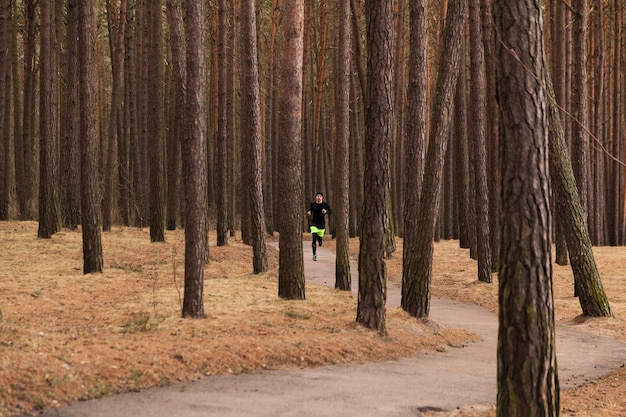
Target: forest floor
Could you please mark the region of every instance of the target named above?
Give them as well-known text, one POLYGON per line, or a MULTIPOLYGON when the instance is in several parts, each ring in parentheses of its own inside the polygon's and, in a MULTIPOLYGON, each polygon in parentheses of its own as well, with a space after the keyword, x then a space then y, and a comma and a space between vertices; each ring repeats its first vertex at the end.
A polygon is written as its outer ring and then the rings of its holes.
MULTIPOLYGON (((61 406, 75 400, 97 398, 216 375, 251 373, 266 369, 316 367, 327 364, 360 363, 415 356, 416 352, 440 351, 476 340, 476 336, 464 330, 442 327, 432 320, 414 320, 397 308, 387 309, 388 337, 382 337, 354 323, 356 299, 352 294, 307 284, 307 300, 300 303, 277 298, 278 253, 269 246, 270 271, 256 276, 251 273, 251 249, 234 236, 227 246, 216 247, 214 234, 210 239, 210 261, 205 271, 205 320, 180 319, 183 284, 184 232, 168 230, 165 243, 149 243, 149 231, 122 227, 103 234, 104 273, 83 276, 81 231, 64 230, 49 239, 38 239, 36 222, 0 222, 0 417, 8 417, 61 406)), ((554 265, 554 296, 557 322, 626 342, 626 281, 623 276, 626 248, 597 247, 594 251, 614 317, 587 319, 580 317, 580 306, 573 296, 571 267, 554 265)), ((435 243, 432 295, 480 305, 490 311, 497 312, 497 274, 492 285, 476 281, 476 265, 454 240, 435 243)), ((562 416, 626 416, 626 369, 621 369, 561 393, 562 416)), ((398 250, 386 263, 390 282, 401 281, 401 239, 397 239, 398 250)), ((456 416, 486 417, 495 415, 494 409, 478 411, 462 410, 456 416)), ((351 252, 356 256, 359 247, 356 239, 351 242, 351 252)), ((326 240, 324 247, 333 247, 334 241, 326 240)), ((434 410, 423 415, 441 416, 434 410)))

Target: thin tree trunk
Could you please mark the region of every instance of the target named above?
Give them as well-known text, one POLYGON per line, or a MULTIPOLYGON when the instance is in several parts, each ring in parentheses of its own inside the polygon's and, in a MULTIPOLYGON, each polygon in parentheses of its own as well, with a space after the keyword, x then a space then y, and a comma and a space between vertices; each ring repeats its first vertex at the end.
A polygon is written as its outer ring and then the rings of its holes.
POLYGON ((251 231, 251 238, 253 249, 253 270, 255 274, 268 271, 268 262, 265 236, 265 232, 262 179, 261 113, 257 55, 257 43, 256 18, 254 0, 242 0, 241 27, 241 62, 243 66, 241 70, 241 83, 243 95, 241 103, 243 120, 242 127, 242 142, 249 141, 249 165, 243 169, 248 173, 243 177, 246 182, 245 187, 248 191, 248 196, 250 203, 251 231))
POLYGON ((469 215, 470 199, 469 150, 467 132, 467 105, 466 82, 467 77, 465 71, 461 71, 458 77, 455 98, 454 121, 454 127, 457 144, 457 149, 455 161, 455 170, 458 174, 455 183, 455 187, 458 204, 459 228, 459 244, 461 248, 469 249, 471 247, 476 247, 475 221, 474 216, 469 215))
POLYGON ((279 281, 278 296, 287 299, 305 299, 305 288, 302 241, 302 200, 302 168, 301 164, 302 148, 302 80, 304 7, 301 0, 285 0, 283 9, 284 13, 282 22, 284 41, 284 51, 281 78, 280 131, 280 144, 278 169, 279 193, 280 226, 279 281))
POLYGON ((404 158, 404 178, 406 185, 403 219, 404 225, 403 262, 403 299, 405 290, 409 288, 411 257, 413 256, 418 232, 416 223, 424 169, 424 158, 426 147, 427 129, 426 125, 427 113, 427 91, 428 87, 427 70, 427 43, 426 16, 426 0, 411 0, 410 5, 410 49, 408 99, 408 112, 406 133, 407 133, 404 158))
POLYGON ((41 2, 40 57, 40 146, 39 159, 40 173, 39 196, 39 217, 38 238, 49 238, 60 230, 58 190, 58 167, 56 155, 57 140, 58 112, 57 76, 56 72, 57 52, 55 33, 53 26, 54 16, 54 4, 50 2, 41 2))
POLYGON ((228 41, 230 34, 228 23, 229 7, 230 1, 223 0, 219 0, 218 5, 218 34, 219 38, 218 47, 218 99, 217 150, 216 154, 217 158, 215 164, 217 176, 217 182, 216 186, 218 195, 216 201, 217 205, 216 209, 217 213, 217 246, 223 246, 228 244, 228 189, 227 178, 228 156, 227 152, 228 148, 228 141, 232 139, 228 137, 228 102, 227 97, 228 89, 227 85, 228 45, 228 41))
POLYGON ((69 0, 67 4, 67 20, 65 40, 66 47, 64 65, 61 71, 63 75, 63 82, 66 87, 62 89, 62 107, 60 125, 61 204, 61 218, 62 226, 71 229, 76 229, 81 220, 80 203, 80 136, 79 84, 79 63, 77 38, 79 25, 77 1, 69 0))
POLYGON ((557 213, 566 237, 577 295, 584 315, 598 317, 608 317, 612 315, 607 297, 604 291, 598 269, 596 265, 583 207, 576 184, 573 168, 571 164, 563 130, 560 119, 559 108, 555 105, 554 93, 550 77, 546 75, 545 80, 548 89, 550 126, 555 140, 549 141, 550 161, 550 174, 557 198, 557 213))
POLYGON ((486 87, 484 53, 482 39, 482 28, 480 18, 480 0, 470 0, 469 13, 470 33, 469 40, 470 70, 471 74, 470 81, 470 100, 472 104, 469 108, 470 132, 475 159, 475 169, 474 173, 475 185, 474 210, 476 221, 476 226, 478 257, 478 281, 491 283, 491 261, 489 207, 489 192, 487 184, 487 154, 485 118, 485 107, 486 87))
POLYGON ((205 258, 208 254, 207 235, 207 150, 206 109, 206 60, 204 47, 205 43, 205 9, 204 2, 187 2, 185 25, 187 42, 187 93, 185 100, 187 105, 186 130, 188 136, 184 139, 182 148, 185 195, 185 282, 182 317, 200 318, 204 316, 203 288, 205 258))
POLYGON ((167 0, 166 6, 170 39, 170 47, 172 58, 172 73, 173 119, 168 144, 168 171, 167 194, 168 202, 166 227, 169 231, 176 229, 178 213, 178 204, 180 197, 179 189, 181 184, 179 178, 180 171, 179 167, 181 142, 185 136, 186 123, 184 123, 186 110, 186 104, 185 100, 186 90, 186 47, 184 30, 183 13, 180 2, 176 0, 167 0))
POLYGON ((335 172, 334 223, 336 230, 335 288, 347 291, 351 291, 351 281, 349 247, 349 183, 350 149, 349 145, 350 137, 350 71, 351 67, 350 50, 351 41, 350 30, 350 0, 340 0, 339 5, 338 21, 339 31, 339 48, 337 56, 337 108, 336 112, 337 122, 337 135, 335 147, 335 172))
POLYGON ((572 79, 571 90, 572 94, 571 103, 572 107, 571 112, 574 119, 572 125, 572 143, 571 147, 573 166, 582 206, 586 217, 588 212, 589 195, 589 177, 588 173, 589 165, 589 151, 588 118, 587 110, 588 106, 587 93, 587 19, 587 0, 572 0, 572 6, 574 17, 572 25, 573 29, 572 44, 573 48, 572 79))
POLYGON ((123 55, 124 36, 126 17, 126 6, 127 4, 125 0, 119 1, 119 12, 117 9, 117 1, 112 5, 111 0, 107 0, 107 12, 109 23, 109 38, 111 62, 111 73, 112 77, 110 111, 109 115, 108 140, 108 148, 107 152, 104 179, 105 183, 102 206, 102 226, 104 231, 110 231, 111 227, 114 196, 115 161, 117 160, 119 133, 119 127, 122 91, 121 79, 124 54, 123 55))
POLYGON ((267 96, 266 100, 265 129, 265 161, 264 165, 265 169, 264 174, 264 201, 267 232, 272 235, 276 229, 275 218, 276 209, 275 198, 277 194, 274 187, 275 177, 275 146, 276 141, 274 133, 274 115, 275 101, 274 97, 275 87, 275 60, 276 42, 278 23, 278 0, 273 0, 270 18, 270 36, 269 45, 267 53, 268 57, 267 70, 268 75, 266 92, 267 96))
POLYGON ((97 150, 98 134, 96 117, 97 113, 97 84, 95 64, 96 26, 96 13, 95 0, 80 0, 78 3, 79 33, 80 79, 80 103, 81 155, 81 216, 84 266, 83 270, 84 274, 102 272, 103 264, 102 244, 98 213, 98 202, 100 201, 97 184, 98 180, 94 173, 98 172, 97 157, 97 150))
POLYGON ((146 5, 147 9, 147 24, 149 36, 147 49, 149 66, 148 89, 148 104, 147 109, 149 153, 150 191, 149 201, 150 205, 150 237, 152 242, 161 242, 165 241, 164 229, 165 223, 164 208, 165 194, 164 196, 163 177, 164 169, 163 165, 164 127, 163 118, 164 114, 163 107, 163 63, 161 50, 162 46, 162 15, 161 0, 149 0, 146 5))
POLYGON ((493 26, 493 0, 481 0, 482 39, 483 43, 485 66, 486 122, 485 129, 487 153, 489 201, 490 246, 491 254, 491 272, 497 272, 500 240, 500 215, 501 199, 500 186, 499 127, 498 104, 496 98, 496 62, 495 51, 496 37, 493 26))
POLYGON ((33 218, 33 192, 35 185, 34 140, 36 75, 35 62, 36 44, 36 30, 38 26, 35 0, 25 0, 24 5, 25 28, 24 47, 24 95, 21 142, 15 146, 17 158, 16 163, 16 171, 17 179, 22 183, 17 185, 20 216, 21 220, 29 220, 33 218))
POLYGON ((403 294, 401 304, 403 309, 413 316, 419 318, 428 316, 430 305, 430 287, 432 272, 433 242, 440 199, 441 174, 447 147, 451 120, 449 116, 452 112, 460 66, 466 14, 468 5, 466 0, 456 0, 450 4, 443 35, 443 47, 439 66, 437 83, 431 117, 428 146, 424 172, 433 174, 425 176, 418 207, 416 230, 420 230, 415 238, 415 246, 410 252, 411 256, 404 260, 406 265, 403 270, 403 294))
MULTIPOLYGON (((565 5, 557 0, 554 4, 554 11, 552 25, 552 64, 551 68, 552 72, 552 79, 556 81, 554 85, 555 95, 556 100, 562 107, 565 103, 566 79, 565 56, 565 52, 561 45, 565 44, 565 5)), ((555 223, 555 243, 556 249, 555 262, 559 265, 567 265, 568 260, 567 243, 561 221, 555 223)), ((555 206, 559 205, 558 199, 560 198, 559 193, 554 193, 553 196, 555 206)), ((557 140, 553 136, 555 130, 551 128, 549 141, 557 140)))
POLYGON ((136 63, 137 59, 136 54, 135 41, 137 23, 134 0, 129 0, 128 9, 129 10, 125 42, 125 50, 126 56, 124 62, 125 68, 124 72, 125 100, 124 106, 125 110, 124 147, 118 151, 122 159, 120 163, 120 193, 122 201, 120 204, 122 219, 127 221, 127 225, 131 225, 131 219, 135 225, 141 224, 141 212, 138 206, 139 181, 140 163, 138 149, 138 108, 136 63), (126 209, 129 210, 124 214, 126 209))
MULTIPOLYGON (((5 221, 9 219, 9 178, 8 169, 10 163, 9 140, 9 125, 4 123, 11 117, 5 117, 5 113, 10 112, 10 107, 3 106, 3 110, 0 113, 0 213, 0 221, 5 221)), ((9 45, 8 38, 9 34, 8 30, 11 10, 11 5, 10 0, 2 0, 0 3, 0 99, 6 103, 7 92, 10 88, 7 84, 7 71, 9 67, 9 45)))

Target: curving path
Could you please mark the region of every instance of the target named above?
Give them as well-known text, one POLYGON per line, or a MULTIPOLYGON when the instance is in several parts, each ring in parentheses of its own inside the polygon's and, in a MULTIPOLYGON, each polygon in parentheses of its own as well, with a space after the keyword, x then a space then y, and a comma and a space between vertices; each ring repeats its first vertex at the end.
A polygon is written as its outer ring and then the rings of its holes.
MULTIPOLYGON (((478 306, 432 298, 431 317, 441 324, 466 329, 480 335, 483 340, 463 347, 439 353, 421 354, 409 359, 359 365, 341 365, 316 368, 268 371, 258 374, 221 377, 208 377, 199 381, 76 403, 66 407, 42 412, 39 416, 84 417, 210 417, 261 416, 320 417, 379 416, 383 417, 420 416, 420 411, 438 410, 450 415, 458 408, 486 409, 496 403, 496 365, 497 317, 478 306)), ((626 360, 626 343, 557 325, 557 356, 561 388, 570 388, 619 368, 626 360)), ((311 261, 309 242, 304 241, 306 283, 334 287, 335 254, 325 248, 318 248, 318 262, 311 261)), ((400 303, 400 288, 389 285, 387 306, 396 308, 400 303)), ((353 270, 353 288, 358 281, 356 270, 353 270)))

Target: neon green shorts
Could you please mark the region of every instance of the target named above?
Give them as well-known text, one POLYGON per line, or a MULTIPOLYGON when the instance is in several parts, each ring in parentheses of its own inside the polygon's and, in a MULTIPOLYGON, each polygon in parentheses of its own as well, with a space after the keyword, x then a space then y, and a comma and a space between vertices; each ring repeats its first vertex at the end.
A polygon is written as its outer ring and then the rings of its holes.
POLYGON ((310 226, 310 230, 312 234, 316 234, 321 237, 323 237, 325 232, 325 229, 320 229, 315 226, 310 226))

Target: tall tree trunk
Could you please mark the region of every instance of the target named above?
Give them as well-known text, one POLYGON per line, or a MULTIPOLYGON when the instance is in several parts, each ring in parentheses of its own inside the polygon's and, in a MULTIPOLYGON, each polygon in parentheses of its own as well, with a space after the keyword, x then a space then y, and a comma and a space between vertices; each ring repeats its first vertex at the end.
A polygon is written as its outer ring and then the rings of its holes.
POLYGON ((121 112, 121 106, 122 88, 121 79, 124 56, 123 52, 126 17, 126 0, 120 0, 118 9, 118 2, 111 3, 111 0, 107 0, 107 10, 109 33, 109 39, 111 63, 111 95, 108 132, 108 145, 104 177, 104 190, 102 206, 102 227, 105 232, 111 229, 114 194, 115 170, 118 151, 119 133, 119 123, 121 112))
POLYGON ((228 99, 227 95, 228 91, 227 69, 228 65, 228 41, 230 34, 228 26, 229 7, 230 1, 223 0, 219 0, 218 5, 218 34, 219 38, 218 47, 218 99, 217 150, 216 155, 217 159, 215 164, 217 176, 216 180, 217 196, 216 201, 217 205, 216 209, 217 213, 217 246, 223 246, 228 244, 228 205, 229 191, 227 180, 228 176, 227 172, 228 162, 228 142, 232 139, 228 135, 228 99))
MULTIPOLYGON (((357 237, 359 233, 360 220, 362 212, 363 192, 362 188, 363 180, 363 134, 362 132, 364 123, 362 123, 363 113, 361 96, 358 92, 356 76, 352 75, 350 78, 350 104, 351 108, 350 117, 350 147, 351 151, 350 166, 350 219, 349 226, 351 238, 357 237)), ((352 68, 355 68, 353 63, 352 68)))
POLYGON ((497 0, 494 9, 496 31, 502 35, 502 41, 496 48, 499 66, 498 93, 502 132, 502 220, 499 277, 498 391, 497 398, 497 416, 558 416, 560 411, 555 343, 554 310, 552 287, 550 188, 548 174, 548 119, 546 93, 533 74, 544 74, 543 21, 538 3, 526 0, 497 0))
POLYGON ((163 154, 164 138, 163 83, 164 77, 163 73, 162 44, 162 13, 161 0, 149 0, 146 4, 147 9, 148 45, 147 51, 149 64, 147 117, 148 123, 149 160, 150 194, 149 198, 150 216, 150 237, 152 242, 161 242, 165 240, 164 229, 164 203, 165 199, 163 183, 164 179, 163 154))
MULTIPOLYGON (((241 186, 241 168, 240 161, 235 150, 241 147, 240 141, 238 141, 241 126, 238 122, 239 118, 237 114, 239 106, 236 79, 239 74, 239 67, 236 60, 237 54, 237 39, 239 39, 237 31, 240 9, 239 0, 233 0, 230 16, 229 24, 232 29, 231 35, 229 38, 228 50, 227 83, 228 129, 227 134, 229 138, 227 145, 227 167, 226 184, 228 197, 227 216, 227 226, 230 237, 235 237, 236 233, 235 218, 238 209, 237 202, 237 188, 241 186)), ((262 125, 260 121, 259 125, 262 130, 262 125)))
POLYGON ((249 191, 251 226, 251 238, 253 249, 253 273, 267 272, 268 268, 268 261, 265 237, 266 227, 264 221, 265 212, 263 203, 262 174, 261 118, 259 80, 258 74, 256 17, 254 0, 242 0, 241 19, 241 63, 243 67, 241 71, 241 83, 243 95, 241 103, 243 120, 242 127, 242 142, 249 141, 249 166, 243 167, 248 173, 244 176, 245 186, 249 191))
MULTIPOLYGON (((564 106, 566 95, 566 73, 565 50, 560 46, 565 44, 565 4, 559 1, 555 1, 553 6, 552 23, 552 46, 551 50, 552 54, 552 64, 551 68, 552 74, 552 79, 555 80, 554 88, 556 101, 560 106, 564 106)), ((560 265, 566 265, 568 261, 567 244, 565 237, 565 232, 562 227, 562 222, 556 222, 555 227, 555 239, 556 253, 555 262, 560 265)), ((560 198, 558 193, 553 193, 554 205, 559 206, 558 198, 560 198)), ((551 128, 549 141, 557 140, 553 136, 555 130, 551 128)))
MULTIPOLYGON (((606 80, 605 69, 606 64, 604 48, 603 29, 603 0, 593 0, 592 41, 592 66, 594 74, 591 97, 592 103, 590 128, 595 138, 602 142, 605 129, 603 119, 602 103, 605 95, 604 90, 604 84, 606 80)), ((606 228, 604 191, 605 187, 605 154, 593 145, 591 155, 592 161, 593 176, 591 180, 593 185, 591 210, 589 219, 591 242, 595 245, 606 245, 604 239, 606 228)), ((563 15, 564 5, 558 2, 560 14, 563 15)))
POLYGON ((572 83, 571 88, 572 94, 571 103, 572 107, 571 112, 573 116, 572 129, 572 158, 574 171, 583 209, 586 217, 588 212, 589 192, 589 142, 590 138, 588 134, 587 72, 587 0, 572 0, 572 7, 574 15, 572 41, 573 51, 572 74, 572 83))
POLYGON ((272 0, 272 10, 270 16, 270 29, 269 44, 267 54, 267 86, 265 90, 267 95, 265 109, 265 161, 264 165, 265 169, 264 174, 264 204, 266 213, 265 217, 266 221, 267 232, 272 235, 276 229, 275 219, 276 205, 274 205, 276 193, 274 188, 275 176, 275 165, 276 141, 274 133, 275 100, 274 96, 275 88, 275 60, 276 42, 278 23, 278 0, 272 0))
MULTIPOLYGON (((20 195, 23 194, 19 188, 19 184, 23 184, 24 176, 24 172, 23 159, 24 155, 22 137, 23 139, 22 128, 22 114, 20 110, 22 99, 22 89, 23 83, 17 81, 21 79, 19 71, 21 64, 17 58, 18 54, 18 27, 16 19, 11 18, 10 33, 11 55, 15 58, 11 60, 12 95, 13 115, 13 145, 14 159, 13 164, 15 180, 16 211, 17 217, 21 216, 21 210, 20 195)), ((11 2, 11 17, 17 16, 17 7, 16 2, 11 2)))
POLYGON ((284 41, 284 51, 281 76, 280 133, 280 144, 278 169, 279 193, 280 226, 279 283, 278 296, 286 299, 305 299, 305 288, 302 241, 302 200, 302 169, 301 165, 302 143, 302 80, 304 7, 301 0, 285 0, 283 8, 284 13, 282 22, 284 41))
POLYGON ((50 2, 41 2, 40 57, 40 152, 39 217, 38 238, 49 238, 60 229, 58 189, 58 168, 56 147, 58 138, 57 129, 58 124, 57 75, 57 47, 55 33, 53 25, 54 17, 54 4, 50 2))
MULTIPOLYGON (((317 30, 319 34, 318 57, 318 61, 315 63, 317 67, 317 73, 315 77, 314 106, 313 135, 313 159, 314 163, 312 169, 313 190, 309 195, 321 190, 325 190, 324 184, 323 175, 327 171, 324 162, 325 143, 322 137, 321 130, 322 108, 325 79, 326 53, 327 25, 328 6, 327 0, 319 0, 319 27, 317 30)), ((328 198, 332 200, 332 195, 327 191, 328 198)))
POLYGON ((459 247, 468 249, 476 246, 475 220, 474 216, 469 215, 470 199, 471 194, 470 187, 469 149, 467 127, 467 103, 466 82, 467 80, 466 71, 461 71, 458 76, 455 96, 454 115, 454 128, 455 132, 453 135, 456 139, 457 146, 455 166, 455 170, 458 174, 455 183, 455 187, 458 204, 459 228, 459 247))
POLYGON ((98 172, 97 157, 98 132, 96 119, 97 111, 97 84, 95 60, 96 40, 96 0, 79 0, 78 5, 79 32, 80 88, 80 105, 81 153, 81 216, 84 266, 83 270, 84 274, 102 272, 103 266, 103 260, 101 236, 98 212, 100 198, 97 185, 98 179, 94 173, 98 172))
POLYGON ((138 207, 138 200, 137 196, 139 180, 137 176, 139 167, 138 146, 137 92, 136 55, 135 41, 137 23, 136 18, 136 1, 128 0, 128 11, 125 35, 124 84, 125 88, 124 99, 124 146, 117 147, 120 156, 119 179, 120 201, 120 212, 123 224, 128 225, 133 224, 140 224, 139 220, 141 213, 138 207))
POLYGON ((34 139, 35 123, 35 102, 36 80, 35 58, 36 50, 36 30, 38 26, 35 0, 24 0, 24 7, 25 26, 24 47, 24 94, 22 128, 22 137, 20 143, 15 145, 16 153, 16 175, 18 182, 17 186, 20 216, 24 220, 29 220, 33 218, 33 191, 35 187, 34 139))
POLYGON ((485 66, 485 81, 486 85, 485 92, 486 109, 485 132, 486 137, 489 198, 490 249, 491 253, 491 271, 496 273, 498 266, 498 260, 500 241, 500 210, 501 204, 500 181, 499 130, 498 104, 496 98, 496 61, 495 52, 496 36, 493 26, 493 0, 481 0, 481 12, 482 32, 485 66))
POLYGON ((406 147, 404 157, 404 175, 406 183, 404 211, 403 273, 403 303, 409 295, 405 292, 410 289, 412 277, 411 273, 415 252, 415 246, 418 233, 417 216, 424 172, 424 157, 426 149, 427 127, 426 121, 427 115, 427 93, 428 89, 427 68, 426 0, 411 0, 410 5, 410 51, 408 97, 408 107, 406 147))
POLYGON ((187 42, 187 94, 185 98, 187 105, 185 124, 187 124, 186 133, 182 148, 183 164, 183 173, 185 189, 185 283, 182 317, 200 318, 204 316, 203 288, 205 257, 208 251, 207 240, 207 144, 206 115, 206 86, 205 25, 205 9, 204 2, 187 2, 186 9, 185 27, 187 42))
MULTIPOLYGON (((612 117, 613 123, 613 141, 612 154, 623 162, 626 161, 625 142, 626 141, 624 124, 625 120, 622 111, 624 107, 623 98, 625 94, 623 90, 624 80, 624 57, 622 52, 623 34, 622 20, 624 4, 618 0, 615 0, 613 5, 615 19, 614 48, 613 54, 614 58, 613 75, 613 113, 612 117)), ((626 198, 625 176, 623 164, 617 164, 614 171, 613 188, 614 196, 613 203, 609 210, 615 223, 614 245, 624 245, 626 242, 626 219, 624 202, 626 198)))
POLYGON ((441 176, 448 140, 454 99, 461 60, 465 21, 468 5, 466 0, 454 0, 449 6, 442 40, 443 49, 438 68, 438 76, 431 116, 428 146, 424 172, 430 175, 425 175, 418 207, 416 228, 419 232, 415 238, 415 245, 408 258, 404 260, 405 266, 403 270, 402 308, 413 316, 420 318, 429 316, 430 300, 430 286, 432 273, 433 241, 435 235, 436 217, 439 209, 441 176))
POLYGON ((480 0, 470 0, 469 15, 470 34, 469 39, 470 70, 471 74, 470 81, 470 100, 472 104, 469 109, 470 131, 470 137, 472 141, 475 158, 475 169, 474 173, 475 185, 475 211, 478 255, 478 280, 489 283, 491 282, 491 261, 489 207, 489 192, 487 184, 487 153, 485 117, 485 109, 486 87, 484 53, 482 39, 482 28, 480 18, 480 0))
POLYGON ((185 132, 186 125, 185 121, 186 105, 185 101, 186 87, 186 48, 182 7, 179 0, 167 0, 166 5, 172 60, 172 84, 171 93, 173 97, 173 122, 170 127, 171 131, 168 136, 167 199, 166 229, 171 230, 176 230, 179 207, 180 195, 179 189, 181 184, 179 177, 180 171, 179 167, 181 142, 186 137, 185 132))
POLYGON ((365 162, 364 189, 369 193, 363 204, 363 219, 360 238, 359 265, 359 291, 357 311, 357 322, 386 335, 386 306, 387 274, 384 255, 387 219, 389 184, 389 156, 392 133, 393 115, 392 97, 393 93, 393 1, 385 0, 366 0, 366 9, 368 52, 368 87, 366 101, 365 147, 365 162))
POLYGON ((351 291, 351 281, 349 247, 349 172, 350 108, 350 71, 351 67, 350 52, 351 39, 350 32, 350 0, 340 0, 339 5, 338 21, 339 33, 339 45, 336 70, 338 74, 336 118, 337 116, 337 136, 335 146, 335 192, 334 203, 335 209, 334 214, 336 237, 335 288, 351 291))
POLYGON ((604 291, 598 269, 596 265, 583 207, 579 195, 572 165, 570 160, 564 133, 560 119, 559 108, 555 105, 553 88, 550 77, 546 75, 545 80, 548 89, 550 126, 554 140, 549 141, 550 163, 550 174, 557 198, 557 210, 568 245, 569 254, 576 288, 584 316, 607 317, 612 315, 607 297, 604 291))
POLYGON ((76 229, 81 220, 80 201, 80 131, 79 127, 80 121, 79 98, 79 68, 78 45, 77 41, 79 24, 77 2, 76 0, 68 0, 67 5, 67 20, 65 40, 66 47, 64 64, 61 71, 65 88, 61 89, 62 95, 60 131, 61 199, 61 225, 70 229, 76 229))
MULTIPOLYGON (((9 125, 5 124, 5 120, 10 120, 10 118, 5 118, 5 114, 10 111, 10 107, 3 106, 3 110, 0 113, 0 221, 4 221, 9 219, 9 181, 8 168, 10 163, 9 132, 9 125)), ((6 103, 5 98, 10 89, 7 83, 8 78, 7 75, 9 56, 9 24, 11 9, 11 4, 10 0, 2 0, 0 3, 0 99, 6 103)))

